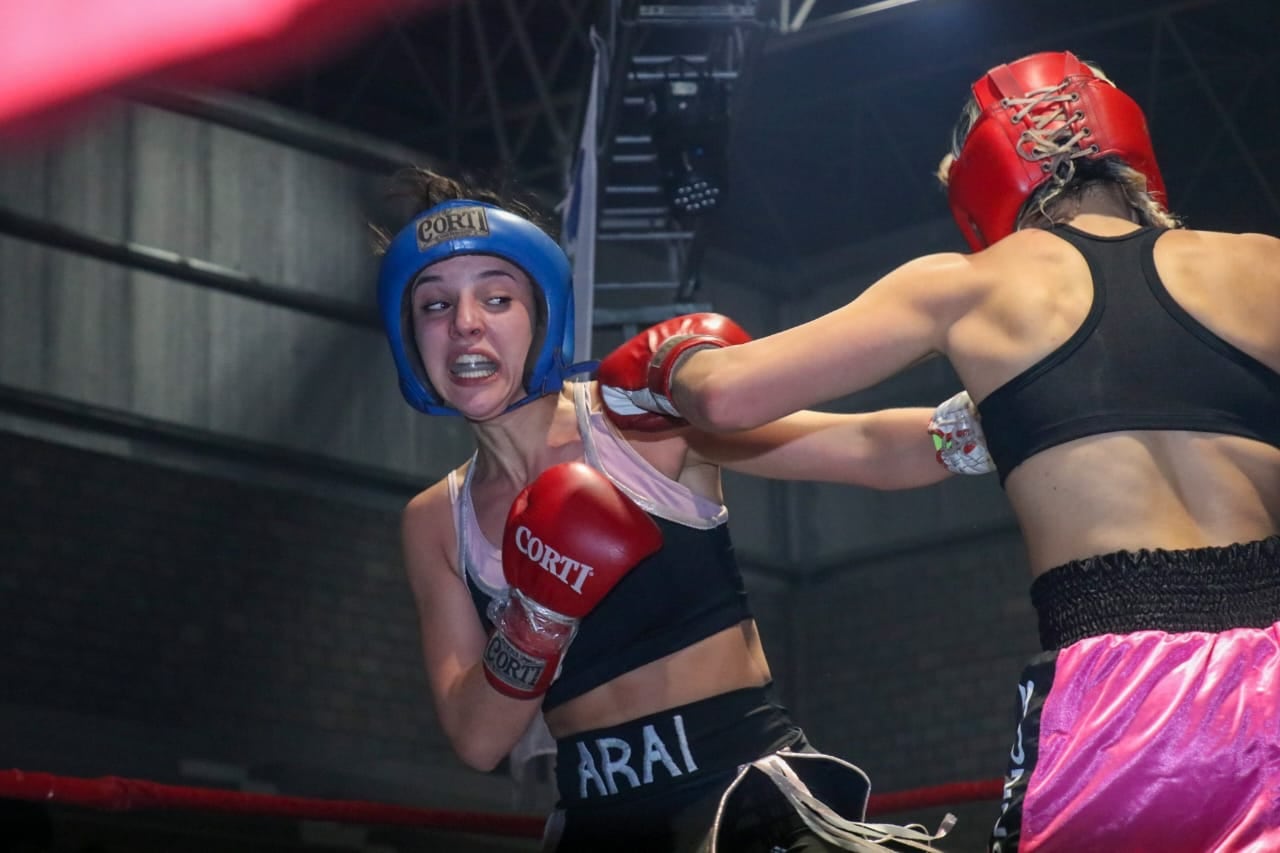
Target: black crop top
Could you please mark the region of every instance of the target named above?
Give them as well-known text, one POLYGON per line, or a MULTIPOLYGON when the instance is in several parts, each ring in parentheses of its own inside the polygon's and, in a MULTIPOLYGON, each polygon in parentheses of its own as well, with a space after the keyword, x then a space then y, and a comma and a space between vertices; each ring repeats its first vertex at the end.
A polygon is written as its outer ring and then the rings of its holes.
MULTIPOLYGON (((726 525, 706 530, 697 530, 654 516, 664 538, 662 548, 627 574, 597 607, 583 619, 563 661, 561 673, 544 696, 543 711, 548 711, 613 679, 750 618, 745 590, 726 525)), ((468 575, 468 588, 487 631, 493 627, 486 613, 490 599, 468 575)))
MULTIPOLYGON (((655 520, 663 535, 663 546, 626 575, 600 604, 580 622, 579 629, 562 662, 561 672, 544 697, 543 711, 549 710, 637 668, 682 649, 751 617, 745 586, 735 556, 724 507, 695 495, 649 466, 609 424, 601 413, 589 413, 584 390, 574 389, 586 461, 607 475, 655 520)), ((493 629, 487 612, 490 601, 503 590, 486 588, 476 578, 478 564, 486 562, 499 571, 497 548, 482 539, 470 518, 469 484, 463 486, 456 501, 461 510, 459 545, 468 568, 463 573, 476 609, 487 632, 493 629)))
POLYGON ((1052 231, 1078 249, 1088 262, 1094 289, 1093 303, 1081 326, 1062 346, 993 392, 978 405, 991 454, 1003 483, 1013 469, 1038 452, 1088 435, 1129 430, 1184 430, 1244 436, 1280 447, 1280 375, 1210 331, 1173 300, 1156 272, 1152 248, 1164 229, 1146 228, 1118 237, 1098 237, 1064 225, 1052 231))

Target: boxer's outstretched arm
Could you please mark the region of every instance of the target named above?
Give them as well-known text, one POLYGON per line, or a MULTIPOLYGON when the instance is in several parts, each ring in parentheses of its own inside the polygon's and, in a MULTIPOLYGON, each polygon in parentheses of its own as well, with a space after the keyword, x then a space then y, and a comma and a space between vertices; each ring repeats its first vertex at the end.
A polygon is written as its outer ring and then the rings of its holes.
POLYGON ((749 429, 874 385, 934 352, 947 353, 946 336, 952 322, 969 308, 980 293, 983 271, 968 254, 937 254, 911 261, 886 275, 849 304, 800 326, 735 346, 699 349, 686 353, 667 375, 668 397, 680 416, 700 429, 716 431, 749 429))
POLYGON ((756 429, 727 433, 709 433, 691 429, 685 436, 690 448, 690 463, 703 462, 747 474, 775 479, 842 483, 886 490, 914 488, 937 483, 952 473, 938 461, 936 447, 928 431, 934 408, 899 408, 859 414, 842 414, 802 411, 756 429))

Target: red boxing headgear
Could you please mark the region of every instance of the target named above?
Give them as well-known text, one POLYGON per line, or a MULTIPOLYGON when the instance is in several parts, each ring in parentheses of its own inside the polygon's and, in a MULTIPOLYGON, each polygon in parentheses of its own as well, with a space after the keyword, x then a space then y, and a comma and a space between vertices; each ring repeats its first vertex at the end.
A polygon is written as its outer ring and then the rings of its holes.
POLYGON ((1095 160, 1114 155, 1146 177, 1148 190, 1160 204, 1165 204, 1165 188, 1155 158, 1144 115, 1132 99, 1068 52, 1038 53, 992 69, 970 87, 980 111, 948 173, 948 198, 954 217, 970 246, 977 251, 1012 233, 1022 207, 1039 187, 1054 178, 1069 180, 1075 158, 1095 160))

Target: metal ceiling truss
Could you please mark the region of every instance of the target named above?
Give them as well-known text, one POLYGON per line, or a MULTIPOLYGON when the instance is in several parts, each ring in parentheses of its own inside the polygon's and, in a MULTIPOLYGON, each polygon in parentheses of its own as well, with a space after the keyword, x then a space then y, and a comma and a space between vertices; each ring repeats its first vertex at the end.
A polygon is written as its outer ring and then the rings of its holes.
MULTIPOLYGON (((1211 160, 1218 156, 1219 144, 1225 136, 1277 220, 1280 220, 1280 197, 1272 179, 1261 166, 1245 138, 1236 119, 1238 112, 1252 103, 1251 86, 1268 71, 1274 72, 1280 59, 1280 51, 1274 50, 1268 55, 1260 58, 1251 69, 1246 84, 1237 90, 1233 102, 1229 105, 1225 103, 1197 56, 1190 48, 1184 35, 1168 13, 1157 17, 1154 39, 1158 49, 1162 35, 1167 35, 1181 58, 1190 69, 1194 85, 1210 104, 1218 124, 1212 136, 1201 148, 1202 158, 1193 173, 1197 178, 1205 173, 1211 160)), ((1195 181, 1182 190, 1189 194, 1195 190, 1195 181)))
MULTIPOLYGON (((1214 57, 1194 48, 1192 36, 1202 35, 1183 13, 1232 4, 1231 0, 1169 0, 1151 3, 1136 10, 1118 6, 1112 14, 1079 17, 1059 30, 1058 39, 1066 45, 1092 36, 1132 29, 1149 33, 1150 43, 1134 42, 1134 55, 1148 59, 1149 72, 1146 92, 1133 88, 1153 125, 1168 118, 1179 119, 1184 106, 1182 93, 1195 94, 1207 100, 1215 121, 1208 123, 1192 179, 1179 186, 1181 196, 1190 197, 1225 150, 1235 157, 1276 219, 1280 222, 1280 187, 1251 146, 1239 122, 1245 110, 1258 109, 1258 84, 1280 72, 1280 40, 1264 41, 1251 53, 1227 42, 1222 60, 1240 69, 1242 80, 1229 87, 1205 65, 1214 57), (1182 73, 1171 72, 1171 66, 1182 66, 1182 73)), ((925 14, 947 0, 884 0, 870 3, 847 0, 780 0, 779 35, 768 43, 768 52, 798 49, 829 38, 851 38, 855 30, 870 28, 899 15, 925 14)), ((879 78, 850 80, 847 85, 857 85, 863 120, 882 125, 875 101, 949 70, 922 60, 908 71, 896 68, 879 78)), ((936 205, 936 187, 922 185, 919 174, 907 164, 896 162, 904 186, 919 194, 923 210, 936 205)), ((848 96, 836 86, 810 92, 798 110, 817 111, 823 102, 848 96)), ((1010 56, 1039 48, 1037 44, 1009 44, 1010 56)))
POLYGON ((806 26, 815 27, 850 21, 864 16, 881 12, 911 3, 917 0, 879 0, 870 3, 864 2, 852 6, 848 0, 780 0, 779 28, 782 33, 795 32, 806 26))
POLYGON ((312 83, 328 98, 341 98, 326 117, 348 125, 374 102, 372 87, 387 85, 387 67, 396 69, 398 97, 421 103, 421 113, 399 117, 379 116, 400 126, 393 133, 405 144, 427 151, 454 166, 477 166, 464 155, 474 147, 494 154, 478 158, 485 168, 512 175, 542 191, 558 191, 575 145, 573 134, 590 65, 582 60, 591 53, 588 28, 595 0, 460 0, 443 13, 427 18, 390 16, 378 37, 377 50, 368 50, 350 82, 312 83))
MULTIPOLYGON (((593 25, 606 43, 607 61, 597 133, 599 182, 597 239, 604 244, 628 244, 664 254, 665 275, 646 274, 644 282, 600 281, 596 291, 645 291, 641 301, 687 303, 699 289, 698 271, 708 238, 706 221, 676 219, 662 190, 658 156, 647 112, 653 86, 676 75, 724 80, 731 90, 730 121, 758 53, 803 51, 825 41, 851 45, 885 25, 942 10, 952 0, 741 0, 732 3, 709 0, 462 0, 424 24, 417 19, 391 20, 378 38, 380 47, 340 77, 316 82, 317 92, 346 117, 361 115, 387 86, 386 71, 393 69, 401 98, 421 105, 417 114, 377 115, 393 125, 385 135, 457 167, 497 168, 553 199, 561 199, 586 106, 593 25)), ((1087 3, 1096 13, 1075 15, 1058 27, 1054 37, 1067 44, 1113 33, 1130 33, 1132 56, 1151 69, 1146 91, 1135 91, 1154 124, 1176 120, 1183 92, 1207 99, 1214 118, 1202 133, 1203 146, 1186 155, 1197 163, 1190 180, 1179 183, 1180 196, 1210 188, 1218 157, 1237 156, 1267 209, 1280 218, 1274 148, 1260 149, 1243 125, 1275 99, 1273 81, 1280 66, 1280 40, 1253 41, 1249 50, 1236 50, 1226 34, 1221 65, 1212 50, 1214 18, 1196 12, 1239 9, 1240 0, 1154 0, 1145 4, 1087 3), (1223 67, 1238 68, 1224 79, 1223 67)), ((906 67, 893 62, 871 74, 835 76, 822 86, 797 87, 784 109, 794 115, 820 113, 826 104, 847 104, 854 89, 861 122, 878 134, 888 133, 884 111, 904 91, 956 71, 962 59, 950 54, 919 57, 906 67)), ((924 212, 936 209, 937 191, 892 144, 886 166, 902 173, 901 185, 924 212)), ((1043 38, 1027 31, 1008 40, 1009 55, 1042 48, 1043 38)))
MULTIPOLYGON (((793 37, 772 45, 770 49, 785 49, 818 39, 835 37, 876 25, 887 17, 926 14, 933 8, 939 8, 955 0, 818 0, 776 0, 780 4, 778 30, 784 35, 793 37)), ((1140 20, 1219 3, 1223 0, 1152 0, 1136 11, 1126 11, 1124 3, 1118 3, 1104 15, 1086 15, 1066 16, 1056 27, 1057 36, 1066 44, 1083 33, 1114 28, 1140 20)), ((1030 10, 1032 17, 1044 15, 1043 10, 1030 10)))
POLYGON ((597 239, 603 242, 660 245, 666 255, 669 280, 597 284, 597 290, 638 289, 669 291, 674 304, 691 300, 699 286, 699 268, 706 244, 705 216, 676 216, 666 193, 651 121, 656 89, 672 81, 714 81, 728 89, 730 102, 773 22, 764 2, 698 2, 690 0, 648 4, 637 0, 609 0, 601 28, 608 52, 607 81, 597 136, 599 181, 597 239))

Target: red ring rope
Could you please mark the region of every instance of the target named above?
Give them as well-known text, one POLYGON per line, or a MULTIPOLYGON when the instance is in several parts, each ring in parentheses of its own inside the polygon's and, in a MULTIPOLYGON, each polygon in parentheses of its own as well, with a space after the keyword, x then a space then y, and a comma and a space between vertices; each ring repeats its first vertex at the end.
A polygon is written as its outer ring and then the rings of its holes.
MULTIPOLYGON (((410 826, 523 838, 540 838, 545 818, 531 815, 473 812, 412 807, 361 801, 348 801, 176 786, 112 776, 87 779, 14 769, 0 772, 0 797, 82 806, 104 811, 122 811, 176 809, 370 824, 410 826)), ((998 799, 1002 794, 1001 779, 964 782, 872 795, 868 807, 868 817, 944 805, 998 799)))

